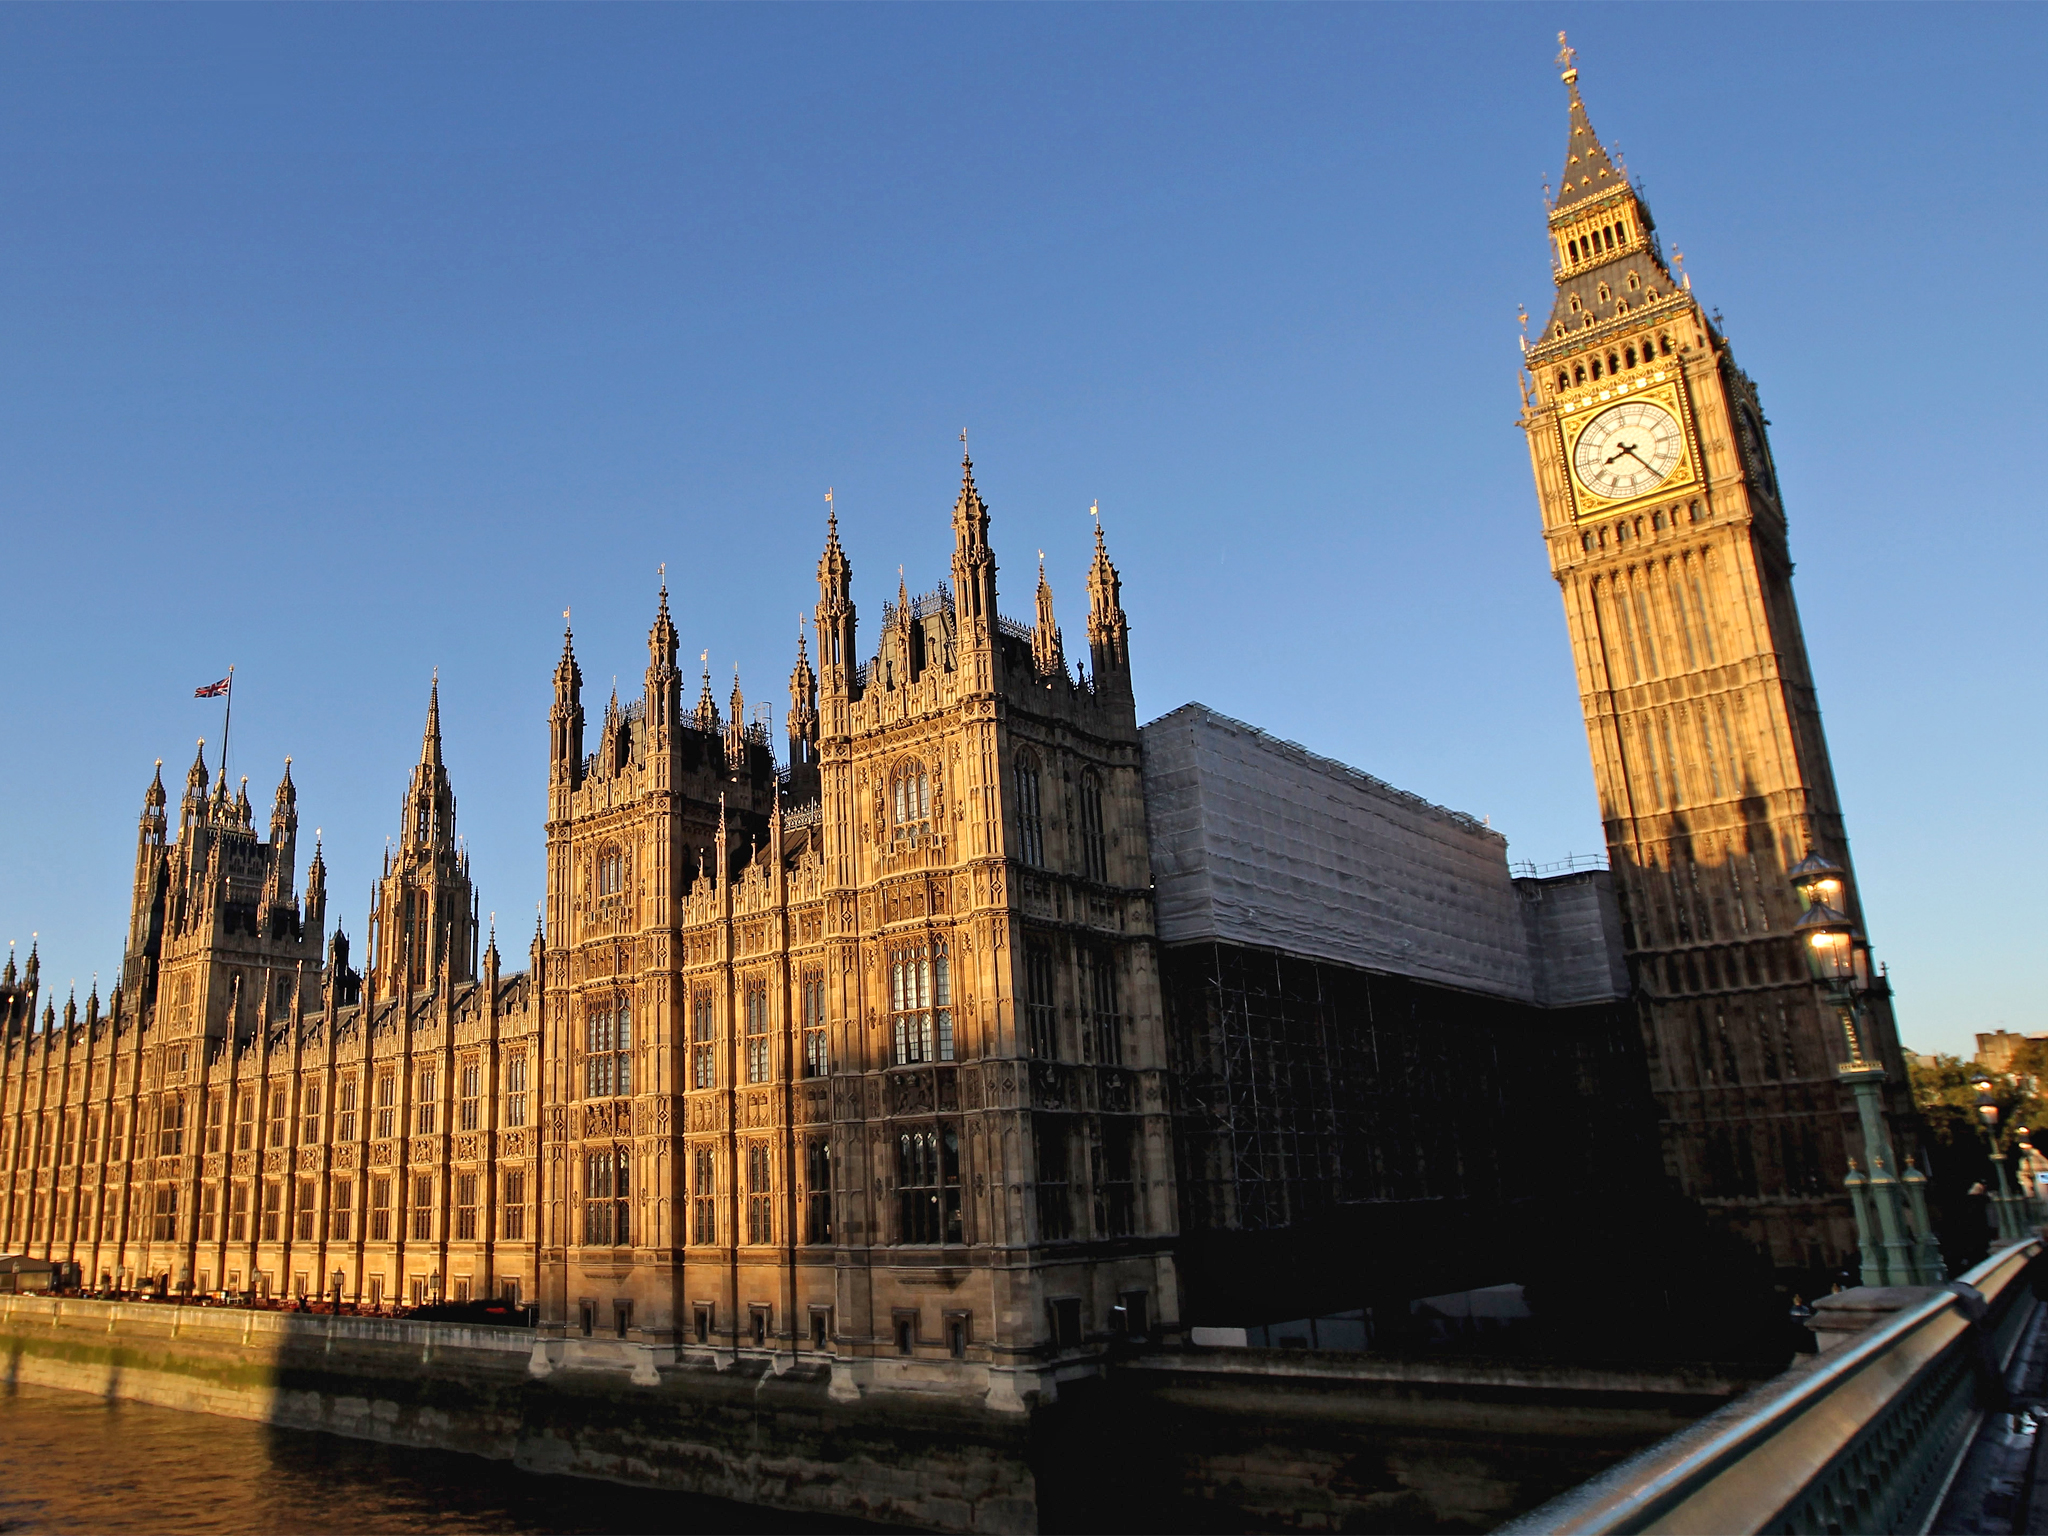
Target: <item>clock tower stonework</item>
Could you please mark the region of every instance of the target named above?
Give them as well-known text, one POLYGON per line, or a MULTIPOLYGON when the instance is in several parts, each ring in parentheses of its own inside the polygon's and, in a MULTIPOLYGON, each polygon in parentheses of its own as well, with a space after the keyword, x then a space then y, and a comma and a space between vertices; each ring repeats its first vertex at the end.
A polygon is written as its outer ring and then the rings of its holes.
MULTIPOLYGON (((1557 302, 1541 334, 1527 342, 1523 414, 1551 567, 1563 598, 1639 1019, 1661 1112, 1666 1170, 1682 1190, 1726 1219, 1785 1269, 1854 1263, 1856 1235, 1841 1178, 1862 1151, 1849 1101, 1834 1079, 1845 1049, 1835 1011, 1821 1006, 1791 930, 1801 911, 1785 872, 1811 848, 1849 867, 1849 851, 1793 593, 1786 523, 1757 389, 1660 247, 1646 203, 1593 133, 1568 48, 1569 152, 1548 220, 1557 302)), ((1904 1071, 1887 989, 1880 982, 1867 1001, 1865 1054, 1885 1066, 1896 1129, 1908 1132, 1904 1071)))

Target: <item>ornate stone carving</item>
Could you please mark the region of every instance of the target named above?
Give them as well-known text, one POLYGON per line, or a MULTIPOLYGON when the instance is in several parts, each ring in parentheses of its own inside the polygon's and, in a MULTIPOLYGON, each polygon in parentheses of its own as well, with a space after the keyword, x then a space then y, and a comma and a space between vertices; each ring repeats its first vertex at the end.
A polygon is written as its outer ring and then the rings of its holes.
POLYGON ((410 1161, 415 1164, 429 1164, 436 1161, 437 1147, 435 1137, 418 1137, 413 1140, 410 1147, 410 1161))
POLYGON ((297 1151, 297 1167, 302 1171, 317 1171, 320 1165, 321 1148, 314 1146, 302 1146, 297 1151))
POLYGON ((922 1068, 890 1074, 888 1080, 889 1112, 891 1116, 932 1112, 933 1107, 933 1085, 930 1073, 922 1068))
POLYGON ((203 1174, 209 1178, 218 1178, 223 1174, 224 1159, 222 1154, 206 1154, 203 1163, 203 1174))
POLYGON ((467 1133, 457 1136, 454 1146, 454 1156, 461 1161, 476 1161, 482 1153, 482 1137, 480 1133, 467 1133))
POLYGON ((337 1170, 353 1170, 357 1164, 357 1147, 353 1144, 339 1144, 333 1150, 332 1167, 337 1170))

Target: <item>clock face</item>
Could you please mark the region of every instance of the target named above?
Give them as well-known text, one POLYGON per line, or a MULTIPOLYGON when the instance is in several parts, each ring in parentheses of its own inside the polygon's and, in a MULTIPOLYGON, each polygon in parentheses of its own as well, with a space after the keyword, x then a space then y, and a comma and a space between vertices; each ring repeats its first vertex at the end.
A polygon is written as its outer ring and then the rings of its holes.
POLYGON ((1595 495, 1608 500, 1624 500, 1648 493, 1668 477, 1682 456, 1683 440, 1680 425, 1668 411, 1645 400, 1615 405, 1592 419, 1578 438, 1574 450, 1574 468, 1580 482, 1595 495))

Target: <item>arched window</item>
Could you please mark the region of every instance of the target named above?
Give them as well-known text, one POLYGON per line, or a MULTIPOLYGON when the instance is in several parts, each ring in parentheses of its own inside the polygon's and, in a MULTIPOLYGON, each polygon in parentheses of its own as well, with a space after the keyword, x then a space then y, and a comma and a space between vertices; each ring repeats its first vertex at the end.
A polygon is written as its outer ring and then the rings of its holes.
POLYGON ((620 894, 624 887, 624 858, 622 846, 614 843, 605 845, 600 851, 597 860, 597 895, 601 898, 620 894))
POLYGON ((1019 759, 1014 767, 1015 793, 1019 833, 1018 852, 1021 862, 1039 868, 1044 865, 1039 770, 1035 759, 1027 755, 1019 759))
POLYGON ((1596 357, 1591 362, 1591 375, 1592 379, 1597 381, 1602 375, 1602 367, 1601 360, 1596 357))
POLYGON ((959 1165, 957 1129, 951 1123, 899 1134, 897 1178, 899 1209, 898 1242, 915 1244, 955 1244, 962 1241, 959 1165))
POLYGON ((1594 546, 1594 539, 1591 532, 1584 532, 1581 539, 1583 551, 1590 552, 1594 546))
POLYGON ((912 843, 929 830, 931 798, 930 776, 921 763, 910 761, 899 765, 893 774, 890 793, 895 837, 912 843))
POLYGON ((1658 338, 1658 350, 1660 355, 1668 356, 1672 353, 1668 335, 1660 334, 1658 338))
POLYGON ((595 1151, 585 1154, 583 1242, 590 1246, 627 1245, 630 1241, 629 1194, 631 1153, 623 1147, 616 1150, 595 1151))
POLYGON ((1586 381, 1586 371, 1583 364, 1575 364, 1573 369, 1574 379, 1577 384, 1583 385, 1586 381))
POLYGON ((1620 365, 1618 355, 1610 352, 1607 359, 1608 371, 1611 375, 1620 372, 1620 365))
POLYGON ((592 1098, 629 1095, 632 1091, 631 1070, 632 1023, 630 1002, 624 995, 594 997, 586 1006, 585 1052, 585 1096, 592 1098))
POLYGON ((1570 386, 1570 378, 1568 372, 1560 368, 1558 376, 1558 388, 1561 392, 1570 386))
POLYGON ((1624 353, 1624 364, 1629 369, 1633 369, 1637 366, 1638 360, 1636 349, 1632 344, 1626 347, 1624 353))
POLYGON ((1106 840, 1103 819, 1101 780, 1092 772, 1084 774, 1080 785, 1079 802, 1080 839, 1083 858, 1083 871, 1087 878, 1098 881, 1107 881, 1106 840))
POLYGON ((768 1082, 770 1075, 770 1060, 766 985, 764 981, 754 980, 746 984, 744 993, 745 1015, 745 1046, 746 1078, 749 1083, 768 1082))
POLYGON ((950 1001, 949 957, 945 943, 911 945, 890 952, 890 993, 895 1065, 954 1060, 954 1040, 950 1001))

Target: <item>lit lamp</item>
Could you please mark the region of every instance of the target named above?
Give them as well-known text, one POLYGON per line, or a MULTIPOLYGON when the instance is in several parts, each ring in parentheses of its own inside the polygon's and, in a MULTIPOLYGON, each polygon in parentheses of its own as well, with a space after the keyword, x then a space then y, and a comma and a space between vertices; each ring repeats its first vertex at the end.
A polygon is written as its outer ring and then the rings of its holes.
POLYGON ((1871 987, 1869 951, 1849 914, 1848 876, 1845 867, 1812 849, 1786 873, 1804 908, 1793 929, 1812 976, 1840 1021, 1848 1056, 1836 1068, 1837 1079, 1851 1089, 1864 1142, 1865 1169, 1858 1169, 1853 1158, 1845 1182, 1857 1223, 1863 1285, 1936 1285, 1946 1280, 1945 1265, 1927 1217, 1924 1175, 1908 1161, 1902 1174, 1895 1174, 1896 1160, 1881 1104, 1884 1064, 1864 1058, 1859 1025, 1860 996, 1871 987))
POLYGON ((1997 1192, 1992 1198, 2000 1239, 2016 1241, 2024 1237, 2024 1222, 2006 1176, 2006 1158, 1997 1134, 2000 1112, 1993 1096, 1995 1084, 1990 1074, 1980 1070, 1971 1085, 1977 1092, 1976 1110, 1987 1139, 1997 1192))

